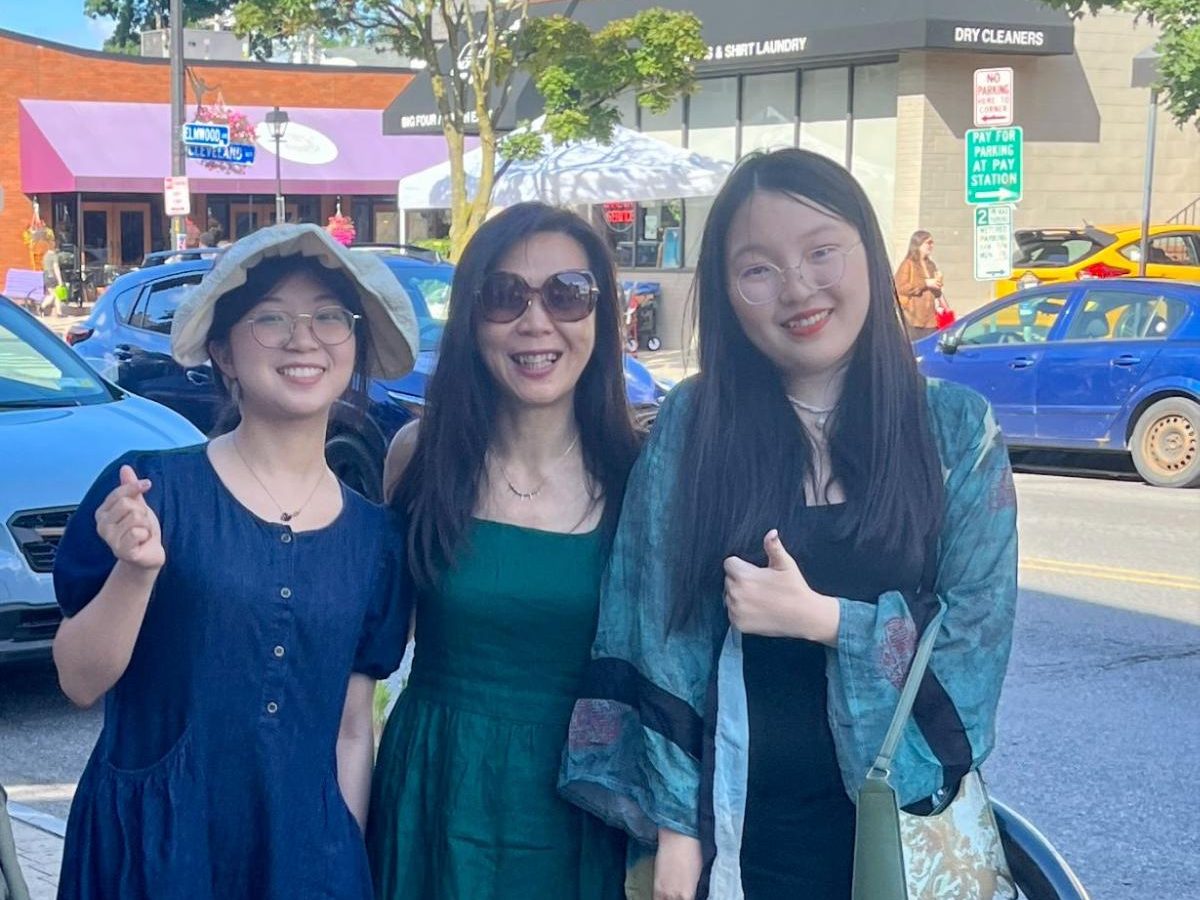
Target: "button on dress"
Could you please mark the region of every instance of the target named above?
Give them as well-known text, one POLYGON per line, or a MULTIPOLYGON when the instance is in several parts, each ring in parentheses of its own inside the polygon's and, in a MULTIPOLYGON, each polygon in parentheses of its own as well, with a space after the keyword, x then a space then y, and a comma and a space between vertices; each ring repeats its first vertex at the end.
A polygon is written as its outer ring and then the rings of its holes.
POLYGON ((128 454, 104 471, 73 516, 58 551, 54 579, 63 613, 73 617, 96 596, 116 561, 95 530, 94 513, 119 481, 119 467, 126 462, 153 484, 145 499, 160 519, 167 561, 156 582, 127 671, 106 695, 104 728, 78 786, 68 823, 59 893, 61 900, 168 898, 175 900, 371 899, 372 891, 362 832, 344 802, 337 782, 336 741, 351 671, 382 679, 399 666, 406 638, 410 606, 402 549, 390 512, 343 488, 343 510, 331 525, 303 533, 256 517, 221 483, 202 445, 180 450, 128 454))

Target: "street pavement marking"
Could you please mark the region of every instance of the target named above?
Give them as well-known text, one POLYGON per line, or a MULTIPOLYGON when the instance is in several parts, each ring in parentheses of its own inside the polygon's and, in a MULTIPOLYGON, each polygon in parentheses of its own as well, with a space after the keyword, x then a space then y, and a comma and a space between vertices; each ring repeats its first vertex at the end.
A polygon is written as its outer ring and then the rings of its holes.
POLYGON ((1019 568, 1026 570, 1076 576, 1200 592, 1200 578, 1166 573, 1122 568, 1111 566, 1035 558, 1020 559, 1019 568))

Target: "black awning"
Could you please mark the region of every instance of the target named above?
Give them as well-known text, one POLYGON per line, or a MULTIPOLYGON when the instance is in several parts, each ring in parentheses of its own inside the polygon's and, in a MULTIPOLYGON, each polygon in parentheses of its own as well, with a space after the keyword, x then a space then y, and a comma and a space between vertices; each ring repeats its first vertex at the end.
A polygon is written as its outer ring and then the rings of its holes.
MULTIPOLYGON (((709 56, 698 68, 699 73, 738 72, 835 60, 884 56, 910 50, 936 49, 1028 55, 1060 55, 1074 52, 1074 26, 1064 13, 1049 10, 1036 0, 887 0, 741 0, 556 0, 531 6, 533 15, 568 14, 594 28, 652 6, 696 13, 703 23, 703 35, 709 46, 709 56)), ((384 112, 384 134, 440 133, 440 125, 428 75, 418 74, 408 88, 384 112)), ((505 130, 540 113, 540 99, 527 78, 515 85, 502 125, 505 130)))

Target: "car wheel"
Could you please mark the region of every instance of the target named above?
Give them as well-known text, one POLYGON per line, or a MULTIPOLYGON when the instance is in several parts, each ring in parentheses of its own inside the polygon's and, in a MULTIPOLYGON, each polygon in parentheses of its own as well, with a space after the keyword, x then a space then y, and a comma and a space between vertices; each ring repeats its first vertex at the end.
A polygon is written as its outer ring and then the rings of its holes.
POLYGON ((636 353, 638 349, 638 339, 631 337, 627 338, 625 343, 627 352, 631 353, 636 353))
POLYGON ((349 487, 373 502, 382 502, 382 467, 363 441, 357 435, 343 433, 334 435, 326 441, 326 456, 328 464, 338 478, 349 487))
POLYGON ((648 338, 647 343, 647 347, 651 352, 661 350, 662 343, 661 339, 656 336, 648 338))
POLYGON ((1134 463, 1139 474, 1150 484, 1162 487, 1200 487, 1200 404, 1183 397, 1172 397, 1154 403, 1143 412, 1132 433, 1131 450, 1134 463))

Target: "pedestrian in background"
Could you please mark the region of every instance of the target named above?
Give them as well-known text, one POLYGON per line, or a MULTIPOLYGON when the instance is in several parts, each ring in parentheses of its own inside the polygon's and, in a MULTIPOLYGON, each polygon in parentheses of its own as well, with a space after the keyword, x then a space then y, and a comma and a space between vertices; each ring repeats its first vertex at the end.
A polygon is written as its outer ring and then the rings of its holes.
POLYGON ((212 361, 218 384, 231 403, 224 433, 205 444, 173 451, 128 453, 103 472, 72 517, 58 550, 53 578, 65 617, 53 645, 62 690, 81 707, 105 698, 104 728, 77 789, 68 822, 59 892, 60 900, 290 900, 323 897, 370 900, 372 891, 363 835, 374 752, 373 699, 375 682, 400 665, 410 612, 402 541, 388 511, 344 487, 326 465, 324 447, 332 407, 344 397, 360 403, 369 376, 397 378, 412 368, 418 332, 410 300, 384 265, 371 257, 353 258, 315 225, 264 228, 227 251, 179 307, 172 326, 172 355, 186 368, 212 361))
POLYGON ((742 159, 716 198, 705 227, 696 272, 700 372, 670 393, 631 477, 604 587, 592 667, 572 720, 561 784, 564 794, 626 829, 654 855, 654 900, 799 898, 845 900, 850 896, 855 825, 854 800, 889 725, 919 635, 943 603, 947 609, 916 713, 890 777, 904 805, 926 813, 956 795, 959 778, 990 754, 996 709, 1009 654, 1016 592, 1015 505, 1007 453, 986 400, 963 386, 922 379, 897 316, 886 251, 874 212, 860 186, 844 168, 816 153, 791 149, 742 159))
POLYGON ((558 797, 556 785, 568 724, 595 632, 600 582, 637 443, 624 386, 619 293, 613 260, 599 235, 573 213, 536 203, 514 205, 486 221, 468 244, 455 271, 448 318, 422 420, 400 431, 389 452, 385 479, 395 507, 410 523, 408 551, 416 582, 415 651, 410 678, 383 732, 374 785, 367 839, 379 900, 620 900, 625 870, 625 835, 558 797))
POLYGON ((66 292, 67 286, 62 272, 60 255, 56 239, 51 239, 42 260, 44 293, 41 305, 41 312, 43 316, 48 316, 52 310, 56 309, 59 316, 65 315, 65 302, 67 298, 66 292))
POLYGON ((933 236, 928 231, 918 230, 911 236, 908 250, 895 275, 896 289, 910 339, 915 341, 934 333, 939 328, 939 311, 944 307, 948 309, 943 297, 944 278, 931 256, 934 244, 933 236))

